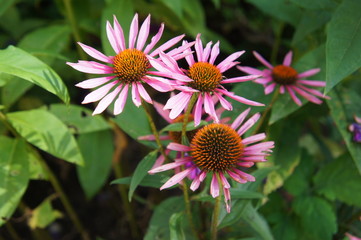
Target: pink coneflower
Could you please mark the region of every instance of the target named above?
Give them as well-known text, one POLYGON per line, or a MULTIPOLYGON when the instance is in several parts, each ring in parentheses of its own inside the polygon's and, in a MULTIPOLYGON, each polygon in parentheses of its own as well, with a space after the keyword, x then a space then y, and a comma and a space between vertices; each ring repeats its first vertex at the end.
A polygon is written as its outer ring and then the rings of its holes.
MULTIPOLYGON (((204 111, 212 117, 215 122, 219 122, 214 106, 216 102, 220 102, 223 108, 228 110, 232 110, 232 106, 230 102, 225 99, 222 94, 242 103, 255 106, 263 106, 263 104, 252 101, 236 95, 221 86, 226 83, 233 83, 253 80, 258 77, 254 75, 230 78, 228 79, 224 78, 223 73, 232 67, 238 64, 235 60, 242 55, 244 51, 235 52, 215 66, 214 62, 219 54, 219 41, 212 48, 212 42, 210 42, 203 48, 200 38, 198 34, 195 44, 195 50, 197 57, 196 62, 190 49, 186 50, 185 58, 188 64, 188 69, 183 69, 179 68, 178 63, 171 57, 164 54, 160 53, 160 58, 164 64, 153 64, 154 68, 176 81, 177 85, 175 88, 181 91, 169 99, 165 105, 165 109, 171 109, 170 114, 171 119, 176 118, 188 105, 193 94, 198 93, 198 98, 194 108, 194 121, 196 126, 200 123, 202 111, 204 105, 204 111), (216 101, 211 99, 215 97, 216 101)), ((184 40, 183 45, 189 44, 184 40)))
POLYGON ((317 74, 320 70, 319 68, 311 69, 302 73, 298 73, 295 69, 290 66, 292 62, 292 51, 288 52, 285 57, 282 65, 273 66, 258 53, 254 51, 253 53, 256 58, 264 65, 268 68, 262 71, 255 68, 242 66, 237 66, 238 69, 248 74, 253 74, 262 75, 262 77, 255 80, 254 82, 261 84, 265 87, 265 95, 269 94, 274 91, 277 85, 280 86, 279 90, 282 95, 286 89, 293 100, 297 105, 301 106, 303 104, 300 100, 296 95, 296 93, 302 96, 306 99, 312 102, 317 104, 321 104, 323 102, 318 98, 324 98, 328 99, 328 97, 323 95, 320 91, 305 86, 318 87, 325 87, 325 81, 307 80, 303 79, 311 76, 317 74))
POLYGON ((194 191, 199 188, 200 185, 204 180, 208 174, 212 176, 210 192, 214 198, 220 195, 220 189, 222 189, 227 209, 230 213, 230 185, 226 177, 227 175, 239 183, 245 183, 249 181, 255 181, 255 178, 239 169, 240 168, 248 168, 254 165, 254 162, 261 162, 266 161, 265 157, 268 156, 274 146, 274 142, 270 141, 258 143, 266 138, 266 134, 262 133, 244 138, 240 137, 246 132, 258 121, 260 114, 258 113, 254 115, 245 122, 243 122, 251 109, 247 109, 239 115, 235 121, 230 125, 219 123, 213 123, 206 126, 197 131, 191 142, 190 146, 183 145, 178 143, 169 143, 168 149, 185 153, 183 158, 176 158, 175 162, 166 164, 150 170, 149 173, 155 173, 178 168, 182 166, 184 170, 176 174, 167 181, 160 189, 168 188, 180 182, 191 174, 194 174, 194 170, 198 168, 200 170, 191 183, 190 189, 194 191))
MULTIPOLYGON (((151 104, 152 100, 142 84, 146 83, 158 91, 164 92, 173 90, 168 80, 158 76, 152 76, 157 74, 157 72, 149 71, 150 67, 153 65, 154 57, 170 48, 182 39, 184 35, 178 36, 172 39, 155 49, 153 49, 160 39, 164 28, 164 24, 162 24, 157 34, 153 36, 149 44, 145 44, 148 38, 150 26, 150 15, 147 17, 138 31, 138 15, 135 14, 130 27, 129 40, 127 49, 123 31, 115 16, 114 17, 113 28, 108 21, 106 28, 108 39, 112 47, 116 54, 115 56, 107 56, 93 48, 84 44, 78 43, 86 53, 92 57, 106 64, 90 61, 80 61, 77 63, 66 63, 78 71, 93 74, 106 74, 107 76, 89 79, 79 83, 75 86, 87 89, 98 88, 86 96, 82 103, 83 104, 100 101, 92 115, 102 113, 113 101, 116 98, 114 106, 114 114, 120 114, 123 110, 127 97, 129 88, 131 88, 132 99, 134 104, 139 107, 142 99, 151 104)), ((190 45, 180 48, 170 51, 170 55, 177 57, 181 56, 181 52, 190 45)))

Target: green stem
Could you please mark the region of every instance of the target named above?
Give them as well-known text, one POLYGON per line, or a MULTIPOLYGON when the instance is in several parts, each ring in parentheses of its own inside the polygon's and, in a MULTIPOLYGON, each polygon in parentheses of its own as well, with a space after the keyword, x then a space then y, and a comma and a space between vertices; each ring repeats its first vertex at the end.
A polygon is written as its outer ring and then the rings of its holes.
POLYGON ((277 89, 275 89, 272 99, 270 103, 267 107, 262 114, 262 115, 259 121, 258 120, 258 124, 254 131, 252 132, 252 136, 253 135, 259 132, 260 129, 263 125, 265 121, 268 114, 272 108, 274 103, 275 103, 278 98, 279 94, 279 90, 277 89))
POLYGON ((156 127, 151 113, 149 108, 149 104, 143 101, 142 100, 142 105, 144 109, 149 123, 151 128, 151 130, 155 138, 156 143, 160 152, 164 157, 167 161, 167 159, 168 158, 165 152, 162 144, 160 140, 158 131, 156 127))
POLYGON ((213 213, 211 227, 211 240, 217 240, 218 224, 219 213, 220 213, 221 194, 219 194, 219 196, 215 199, 215 203, 213 213))
MULTIPOLYGON (((40 164, 46 173, 50 182, 59 196, 62 203, 67 213, 77 229, 79 233, 81 233, 82 237, 84 240, 88 240, 90 239, 86 231, 85 231, 83 226, 77 216, 75 211, 74 210, 62 188, 58 180, 45 161, 42 157, 40 157, 38 152, 29 144, 27 144, 28 149, 36 156, 40 164)), ((15 137, 21 138, 21 136, 11 125, 8 121, 5 115, 1 112, 0 113, 0 119, 8 129, 8 130, 12 132, 15 137)))
MULTIPOLYGON (((76 42, 82 42, 81 36, 80 33, 76 19, 73 11, 72 4, 72 0, 63 0, 65 8, 66 14, 66 16, 69 22, 72 32, 73 35, 76 42)), ((84 60, 88 59, 87 58, 87 56, 77 43, 76 45, 78 53, 80 57, 84 60)))

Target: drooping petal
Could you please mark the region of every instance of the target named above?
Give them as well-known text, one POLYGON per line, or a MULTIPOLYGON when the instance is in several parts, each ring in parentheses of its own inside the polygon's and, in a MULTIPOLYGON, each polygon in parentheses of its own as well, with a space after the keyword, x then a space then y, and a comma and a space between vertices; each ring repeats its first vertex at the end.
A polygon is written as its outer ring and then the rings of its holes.
POLYGON ((121 85, 117 87, 116 86, 115 90, 114 90, 103 98, 102 99, 98 104, 94 111, 92 115, 94 116, 94 115, 102 113, 113 101, 120 91, 122 87, 121 85))
POLYGON ((314 89, 308 88, 302 85, 296 85, 300 88, 316 96, 327 99, 331 99, 330 97, 325 95, 319 91, 314 89))
POLYGON ((216 173, 213 173, 213 174, 210 187, 210 192, 213 198, 215 198, 219 196, 219 186, 216 173))
POLYGON ((237 182, 241 183, 245 183, 248 181, 246 181, 237 174, 229 170, 226 170, 228 174, 231 178, 237 182))
MULTIPOLYGON (((300 106, 302 105, 302 103, 298 97, 296 95, 291 87, 287 86, 285 86, 285 87, 289 93, 291 97, 296 104, 300 106)), ((280 90, 281 92, 281 87, 280 90)))
POLYGON ((172 177, 162 186, 161 186, 160 190, 162 190, 166 188, 168 188, 180 182, 186 177, 187 177, 190 172, 195 168, 193 167, 194 168, 189 168, 176 174, 172 177))
POLYGON ((93 74, 109 74, 113 73, 113 68, 109 66, 94 62, 82 61, 77 62, 79 63, 73 63, 67 62, 68 65, 81 72, 93 74))
POLYGON ((127 99, 128 91, 128 85, 126 84, 115 102, 114 107, 114 115, 116 115, 120 114, 123 110, 127 99))
POLYGON ((222 172, 219 172, 219 176, 221 181, 224 188, 229 189, 230 187, 230 185, 226 178, 222 172))
POLYGON ((237 101, 248 105, 255 106, 264 106, 264 104, 260 103, 250 100, 247 99, 236 95, 234 95, 234 93, 226 91, 228 90, 217 89, 218 91, 227 96, 237 101))
POLYGON ((173 90, 174 88, 168 83, 161 80, 165 80, 164 79, 156 77, 154 77, 146 76, 148 77, 141 79, 153 88, 157 90, 157 91, 164 92, 168 92, 173 90))
POLYGON ((304 78, 315 75, 316 74, 320 71, 320 68, 314 68, 316 69, 311 69, 304 72, 298 74, 298 78, 304 78))
POLYGON ((91 47, 86 45, 79 42, 78 43, 85 52, 90 56, 100 61, 102 61, 108 63, 112 63, 112 59, 111 58, 107 56, 95 49, 91 47))
POLYGON ((214 92, 214 95, 217 96, 217 97, 219 100, 223 108, 229 111, 232 111, 233 108, 230 102, 229 102, 219 94, 216 92, 214 92))
POLYGON ((256 180, 255 177, 249 174, 245 173, 242 171, 236 168, 233 168, 233 171, 237 173, 240 177, 247 181, 255 182, 254 181, 256 180))
POLYGON ((192 149, 188 146, 187 146, 180 144, 172 142, 167 146, 167 150, 168 149, 176 151, 186 152, 191 150, 192 149))
POLYGON ((264 91, 266 95, 267 95, 274 91, 275 88, 277 84, 275 83, 271 83, 271 84, 265 87, 264 91))
POLYGON ((112 88, 118 83, 115 82, 111 82, 97 89, 86 96, 82 102, 82 104, 86 104, 91 102, 95 102, 103 98, 110 90, 112 88))
POLYGON ((116 77, 114 76, 105 76, 107 77, 102 77, 89 79, 81 82, 75 85, 76 86, 85 89, 89 89, 98 87, 110 81, 112 79, 116 77))
POLYGON ((289 51, 286 55, 283 62, 283 65, 288 66, 290 66, 292 61, 292 55, 293 55, 292 51, 289 51))
POLYGON ((129 49, 133 49, 135 44, 136 38, 138 34, 138 14, 136 13, 131 23, 129 34, 129 49))
POLYGON ((179 161, 166 164, 163 165, 156 168, 154 168, 148 171, 148 173, 152 173, 152 174, 165 171, 176 168, 185 164, 190 161, 188 160, 182 160, 184 161, 179 161))
POLYGON ((169 123, 173 122, 172 121, 169 117, 169 112, 168 110, 164 110, 164 105, 161 104, 157 102, 154 102, 153 105, 156 110, 162 117, 164 119, 169 123))
POLYGON ((141 105, 141 100, 138 88, 136 83, 134 81, 132 84, 132 100, 134 104, 138 107, 141 105))
POLYGON ((136 48, 141 51, 143 48, 147 39, 149 34, 150 22, 150 15, 148 15, 148 16, 144 21, 140 29, 137 41, 137 46, 136 48))
POLYGON ((294 86, 291 88, 306 99, 316 104, 322 104, 322 100, 321 100, 314 96, 304 91, 298 87, 296 86, 294 86))
POLYGON ((153 103, 152 99, 151 98, 141 83, 136 83, 141 97, 147 102, 151 104, 153 103))
POLYGON ((212 100, 212 97, 208 94, 210 93, 205 93, 204 98, 204 108, 205 112, 209 114, 216 123, 220 122, 219 121, 218 117, 215 111, 214 104, 212 100))
POLYGON ((326 86, 326 82, 324 81, 308 80, 298 80, 297 83, 298 83, 310 86, 319 87, 324 87, 326 86))
POLYGON ((264 65, 270 69, 273 69, 273 66, 258 53, 255 51, 253 51, 254 56, 264 65))
POLYGON ((199 94, 198 97, 196 104, 194 108, 194 126, 198 126, 200 123, 202 115, 202 107, 203 101, 202 94, 199 94))

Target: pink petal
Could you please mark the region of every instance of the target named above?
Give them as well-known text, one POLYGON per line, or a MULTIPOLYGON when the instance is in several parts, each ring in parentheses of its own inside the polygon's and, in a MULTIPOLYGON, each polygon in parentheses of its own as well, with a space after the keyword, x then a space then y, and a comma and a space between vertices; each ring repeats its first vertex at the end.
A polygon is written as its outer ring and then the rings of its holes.
POLYGON ((96 59, 107 63, 111 63, 112 65, 112 59, 95 49, 91 47, 86 45, 79 42, 78 43, 85 52, 90 56, 96 59))
POLYGON ((219 196, 219 186, 216 174, 215 172, 212 177, 212 179, 210 187, 210 192, 213 198, 217 198, 215 197, 219 196))
POLYGON ((260 116, 260 115, 261 114, 257 113, 254 115, 249 119, 241 126, 237 132, 241 137, 246 131, 247 131, 259 120, 260 116))
POLYGON ((298 80, 297 83, 306 84, 304 85, 319 87, 324 87, 326 86, 326 82, 324 81, 308 80, 298 80))
POLYGON ((311 76, 317 74, 320 70, 320 68, 314 68, 316 69, 311 69, 309 70, 298 74, 298 78, 303 78, 311 76))
POLYGON ((264 90, 266 95, 267 95, 274 91, 275 88, 277 84, 275 83, 271 83, 270 85, 266 86, 264 90))
MULTIPOLYGON (((238 51, 240 52, 236 52, 232 54, 225 59, 220 63, 216 66, 221 69, 230 64, 232 64, 233 61, 241 56, 245 51, 238 51)), ((221 72, 223 72, 222 70, 221 72)))
POLYGON ((226 178, 222 172, 219 172, 220 179, 224 188, 229 189, 230 187, 230 185, 226 178))
POLYGON ((229 83, 244 82, 248 81, 253 80, 259 77, 259 75, 250 75, 248 76, 236 77, 222 80, 221 83, 221 84, 225 83, 229 83))
POLYGON ((274 81, 272 80, 274 79, 270 78, 266 77, 268 78, 259 78, 253 81, 256 83, 264 85, 268 83, 274 81))
POLYGON ((125 40, 123 30, 119 23, 117 19, 114 14, 113 18, 114 34, 114 35, 116 42, 120 50, 120 51, 124 51, 126 48, 125 44, 125 40))
POLYGON ((209 61, 209 63, 214 64, 215 59, 216 59, 219 54, 220 50, 219 52, 219 41, 217 41, 217 42, 213 47, 211 51, 211 55, 209 61))
POLYGON ((134 104, 138 107, 141 105, 141 100, 138 88, 136 83, 133 82, 132 85, 132 100, 134 104))
POLYGON ((310 101, 316 104, 322 104, 322 100, 321 100, 314 96, 304 91, 298 87, 297 86, 293 86, 292 89, 305 98, 310 101))
MULTIPOLYGON (((137 138, 138 140, 149 141, 155 141, 156 139, 154 135, 143 135, 145 136, 141 136, 137 138)), ((169 135, 160 135, 159 138, 161 140, 170 140, 170 139, 169 135)))
POLYGON ((322 93, 319 91, 314 89, 308 88, 302 85, 296 85, 300 88, 316 96, 327 99, 331 99, 330 97, 326 96, 322 93))
POLYGON ((163 44, 150 54, 149 55, 153 57, 160 53, 160 52, 164 52, 165 51, 169 48, 173 46, 179 42, 185 35, 184 34, 179 36, 178 36, 171 39, 167 41, 167 42, 163 44))
POLYGON ((114 99, 118 94, 123 86, 120 85, 113 91, 107 95, 99 102, 92 115, 94 116, 95 115, 101 113, 112 103, 114 99))
POLYGON ((250 100, 247 99, 236 95, 234 95, 234 93, 226 91, 228 90, 217 89, 218 91, 231 98, 237 101, 248 105, 255 106, 264 106, 264 104, 260 103, 250 100))
POLYGON ((239 176, 245 180, 253 182, 256 180, 255 177, 249 174, 243 172, 235 168, 232 170, 237 173, 239 176))
POLYGON ((147 102, 151 104, 153 103, 152 99, 151 98, 141 83, 136 83, 141 97, 147 102))
POLYGON ((268 142, 264 142, 252 145, 253 146, 248 146, 243 150, 246 152, 258 150, 256 151, 265 151, 269 150, 269 149, 274 147, 274 142, 270 141, 266 141, 268 142))
POLYGON ((169 111, 163 109, 164 107, 165 106, 157 102, 154 102, 153 105, 156 110, 160 116, 161 115, 168 123, 171 123, 172 121, 169 117, 169 111))
POLYGON ((82 104, 86 104, 91 102, 95 102, 99 100, 105 96, 110 90, 110 89, 114 87, 117 83, 116 81, 109 83, 97 89, 86 96, 83 101, 82 104))
POLYGON ((287 86, 285 86, 291 97, 296 104, 300 106, 302 105, 302 103, 299 98, 298 98, 294 92, 291 87, 287 86))
MULTIPOLYGON (((192 66, 195 62, 192 52, 190 49, 185 50, 186 53, 190 53, 192 54, 188 54, 186 57, 185 55, 185 58, 189 66, 192 66)), ((185 41, 183 41, 182 45, 184 46, 185 45, 189 42, 185 41)))
POLYGON ((203 54, 203 48, 202 43, 200 39, 200 34, 198 34, 196 38, 195 48, 197 57, 197 61, 200 62, 202 61, 203 57, 202 58, 203 54))
POLYGON ((233 111, 231 110, 233 109, 231 103, 229 102, 219 94, 216 92, 214 92, 214 95, 217 96, 217 97, 219 100, 223 108, 229 111, 233 111))
POLYGON ((265 156, 244 156, 246 157, 242 157, 241 160, 245 161, 258 162, 262 162, 266 161, 265 156))
POLYGON ((152 50, 153 47, 157 44, 161 37, 164 29, 164 25, 162 22, 160 29, 159 27, 158 33, 154 36, 152 37, 151 41, 146 47, 144 51, 145 54, 148 54, 150 50, 152 50))
POLYGON ((290 66, 292 61, 292 55, 293 55, 292 51, 289 51, 286 55, 283 62, 283 65, 288 66, 290 66))
POLYGON ((255 51, 253 51, 254 56, 264 65, 270 69, 273 69, 273 66, 258 53, 255 51))
POLYGON ((167 146, 167 150, 168 149, 176 151, 185 152, 191 151, 191 148, 188 146, 187 146, 180 144, 172 142, 167 146))
POLYGON ((281 85, 279 91, 282 95, 283 93, 284 95, 285 89, 284 85, 281 85))
POLYGON ((129 49, 133 49, 134 47, 134 46, 138 32, 138 14, 136 13, 132 21, 129 34, 129 49))
POLYGON ((188 162, 190 161, 188 160, 182 160, 184 161, 179 161, 170 163, 160 166, 156 168, 154 168, 148 171, 148 173, 152 173, 152 174, 165 171, 176 168, 180 166, 184 165, 188 162))
POLYGON ((210 93, 205 93, 204 98, 204 108, 205 112, 209 114, 216 123, 220 122, 219 121, 218 117, 215 111, 214 104, 212 100, 212 97, 208 94, 210 93))
POLYGON ((250 111, 250 108, 248 108, 240 114, 233 122, 231 125, 231 128, 236 129, 240 126, 250 111))
POLYGON ((261 133, 254 135, 243 139, 242 142, 245 146, 246 145, 260 141, 264 140, 266 137, 265 133, 261 133))
POLYGON ((83 62, 73 63, 67 62, 68 65, 81 72, 95 74, 109 74, 113 73, 113 68, 109 66, 97 63, 96 65, 95 62, 91 62, 91 63, 85 61, 81 61, 83 62))
POLYGON ((230 177, 237 182, 241 183, 245 183, 248 182, 243 179, 237 174, 232 172, 233 171, 227 170, 226 170, 230 177))
POLYGON ((115 102, 114 107, 114 115, 116 115, 120 114, 123 110, 127 99, 128 91, 128 85, 124 85, 124 87, 119 96, 115 102))
POLYGON ((173 186, 181 181, 186 177, 187 177, 190 172, 195 168, 193 167, 185 170, 176 174, 172 177, 162 186, 161 186, 160 190, 162 190, 169 187, 173 186))
POLYGON ((263 75, 263 71, 259 70, 255 68, 244 66, 237 66, 237 70, 238 68, 239 70, 248 74, 257 75, 263 75))
POLYGON ((249 168, 253 166, 254 166, 254 162, 238 162, 237 165, 241 167, 249 168))
POLYGON ((194 126, 198 126, 200 123, 202 115, 202 107, 203 101, 202 94, 199 94, 198 97, 196 104, 194 108, 195 108, 194 113, 194 126))
POLYGON ((110 23, 107 21, 106 25, 106 29, 107 37, 115 53, 118 54, 121 50, 118 44, 117 45, 116 34, 114 32, 113 28, 112 28, 110 23))
POLYGON ((172 73, 175 72, 173 73, 183 74, 183 72, 179 69, 178 64, 174 59, 167 55, 161 52, 160 54, 159 52, 159 55, 164 64, 166 64, 166 65, 170 70, 171 68, 172 73))
POLYGON ((180 59, 192 54, 192 51, 190 51, 190 47, 192 47, 195 43, 196 42, 192 42, 188 43, 187 41, 183 41, 182 46, 173 49, 166 54, 169 56, 170 56, 176 60, 180 59))
POLYGON ((150 22, 150 15, 148 15, 148 16, 143 23, 140 29, 137 42, 137 47, 135 47, 139 50, 142 50, 144 46, 149 34, 150 22))
POLYGON ((206 46, 203 52, 203 56, 202 60, 203 62, 207 62, 211 49, 212 42, 209 42, 206 46))
POLYGON ((193 191, 197 190, 199 187, 201 182, 200 181, 198 177, 195 177, 190 186, 190 189, 193 191))
POLYGON ((83 81, 75 85, 76 86, 81 88, 88 89, 94 88, 104 84, 108 82, 112 79, 116 77, 114 76, 109 76, 105 77, 102 77, 90 79, 83 81))
POLYGON ((148 76, 148 77, 141 79, 153 88, 157 90, 157 91, 164 92, 168 92, 173 90, 173 88, 170 84, 163 81, 164 79, 156 77, 152 77, 148 76))

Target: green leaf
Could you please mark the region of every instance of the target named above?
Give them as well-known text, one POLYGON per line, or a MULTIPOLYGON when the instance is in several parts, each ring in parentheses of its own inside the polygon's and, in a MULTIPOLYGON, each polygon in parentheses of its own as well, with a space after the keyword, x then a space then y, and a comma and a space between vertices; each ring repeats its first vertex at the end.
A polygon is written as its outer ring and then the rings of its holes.
POLYGON ((22 78, 12 75, 0 73, 1 78, 5 80, 6 81, 6 85, 1 89, 1 98, 2 102, 6 107, 7 109, 23 95, 26 91, 30 89, 33 85, 31 82, 25 81, 22 78))
MULTIPOLYGON (((31 180, 41 180, 48 179, 48 176, 43 167, 42 167, 38 158, 42 157, 38 154, 35 154, 34 151, 28 151, 29 170, 29 175, 31 180)), ((44 161, 43 159, 42 161, 44 161)))
POLYGON ((350 155, 347 154, 340 157, 323 167, 317 174, 314 178, 315 186, 318 192, 324 195, 328 198, 333 201, 337 199, 351 205, 361 207, 361 176, 356 168, 352 168, 352 160, 350 155))
POLYGON ((173 1, 165 0, 161 0, 161 2, 165 5, 180 18, 182 18, 183 17, 182 0, 171 0, 173 1))
POLYGON ((54 221, 59 218, 62 217, 62 213, 58 210, 54 210, 51 204, 51 198, 47 198, 37 207, 32 211, 32 214, 29 220, 29 225, 32 229, 39 228, 45 228, 54 221))
POLYGON ((106 54, 112 56, 114 55, 114 51, 111 46, 107 37, 106 30, 106 21, 109 21, 113 27, 113 15, 117 16, 117 19, 123 30, 125 39, 128 39, 129 31, 131 22, 134 16, 134 4, 132 0, 106 0, 106 7, 102 10, 101 25, 101 39, 103 49, 106 54))
POLYGON ((300 8, 288 0, 271 0, 273 1, 265 0, 248 0, 246 1, 254 5, 258 8, 263 12, 272 16, 280 20, 284 21, 293 25, 296 26, 299 21, 302 12, 300 8))
POLYGON ((15 4, 15 0, 0 0, 0 16, 5 12, 6 12, 8 8, 14 4, 15 4))
POLYGON ((312 240, 327 239, 332 239, 332 235, 337 232, 337 226, 336 217, 334 212, 330 204, 322 198, 310 196, 304 197, 298 197, 294 200, 293 205, 294 210, 298 216, 305 234, 304 239, 312 240))
POLYGON ((184 210, 185 206, 184 205, 184 201, 183 197, 170 197, 158 205, 154 211, 149 224, 144 240, 165 239, 163 240, 170 239, 169 224, 170 218, 173 214, 184 210))
POLYGON ((328 94, 332 99, 327 101, 327 103, 330 109, 331 115, 335 123, 343 138, 356 166, 361 175, 361 148, 358 143, 356 143, 351 140, 352 134, 347 130, 349 125, 354 122, 353 115, 359 112, 361 108, 361 98, 358 93, 349 89, 337 88, 328 94))
POLYGON ((264 197, 264 195, 258 192, 248 190, 240 189, 230 188, 230 192, 231 192, 232 199, 260 199, 264 197))
POLYGON ((184 217, 184 213, 182 212, 178 212, 180 213, 175 213, 170 217, 169 222, 170 235, 170 239, 175 240, 183 240, 187 239, 185 235, 183 224, 185 219, 184 217))
POLYGON ((158 150, 155 150, 151 152, 146 156, 145 156, 137 166, 132 177, 129 189, 129 191, 128 195, 129 201, 131 201, 133 194, 135 190, 139 184, 148 173, 148 172, 154 164, 157 157, 158 150))
POLYGON ((18 133, 30 143, 44 151, 69 162, 81 165, 83 164, 83 159, 75 139, 72 135, 69 130, 61 121, 48 111, 41 109, 37 109, 35 110, 15 112, 7 114, 8 120, 18 133))
MULTIPOLYGON (((172 123, 163 128, 160 132, 173 131, 182 131, 183 123, 172 123)), ((195 127, 193 121, 188 123, 186 126, 186 131, 191 131, 195 129, 197 129, 208 124, 208 122, 202 120, 199 125, 195 127)))
POLYGON ((53 70, 47 65, 35 57, 24 51, 20 49, 13 46, 10 46, 4 50, 0 50, 0 72, 16 76, 35 84, 52 93, 56 95, 66 103, 70 102, 69 101, 69 96, 66 87, 57 73, 53 70))
POLYGON ((19 204, 20 200, 26 189, 29 181, 29 165, 27 155, 25 142, 21 140, 15 139, 11 139, 0 135, 0 144, 1 148, 0 155, 0 220, 0 226, 4 224, 7 218, 11 217, 11 216, 19 204))
POLYGON ((109 175, 111 168, 112 164, 112 160, 114 148, 113 137, 110 131, 97 131, 99 132, 94 132, 80 135, 78 139, 78 143, 84 159, 84 166, 77 166, 77 173, 82 187, 88 199, 91 199, 99 190, 105 183, 109 175))
POLYGON ((318 1, 310 0, 301 0, 303 1, 295 0, 291 0, 291 2, 303 8, 308 9, 318 10, 323 9, 331 9, 335 7, 336 5, 336 3, 332 0, 316 0, 318 1))
POLYGON ((80 134, 89 133, 109 129, 110 127, 104 118, 100 115, 92 116, 92 111, 84 107, 76 105, 52 104, 50 107, 49 111, 56 116, 62 121, 69 127, 75 130, 75 133, 80 134))
POLYGON ((337 9, 333 15, 332 19, 327 29, 326 56, 326 78, 327 82, 325 92, 329 91, 338 83, 343 79, 361 67, 361 11, 359 11, 360 4, 359 0, 344 0, 337 9))
MULTIPOLYGON (((157 174, 153 175, 146 175, 139 184, 139 186, 148 187, 158 188, 158 189, 166 182, 169 177, 167 176, 163 176, 160 174, 157 174)), ((129 177, 123 177, 125 178, 120 178, 112 181, 111 184, 121 184, 130 185, 131 179, 133 178, 129 177)))

